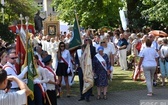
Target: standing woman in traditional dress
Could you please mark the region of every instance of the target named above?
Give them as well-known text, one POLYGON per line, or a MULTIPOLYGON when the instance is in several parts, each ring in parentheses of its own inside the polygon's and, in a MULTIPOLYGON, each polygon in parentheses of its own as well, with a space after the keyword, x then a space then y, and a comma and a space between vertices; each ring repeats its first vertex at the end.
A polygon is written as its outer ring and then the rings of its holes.
POLYGON ((111 68, 109 61, 108 55, 104 53, 103 54, 104 49, 101 45, 98 49, 98 52, 93 59, 93 70, 95 74, 96 76, 97 74, 96 83, 98 95, 97 98, 98 100, 101 99, 100 92, 101 94, 101 88, 103 92, 103 99, 105 99, 106 101, 107 97, 106 95, 107 91, 108 81, 108 77, 110 74, 110 66, 111 68))
POLYGON ((68 51, 65 47, 65 43, 64 42, 60 42, 59 45, 58 54, 57 52, 58 66, 56 72, 56 73, 58 77, 59 84, 61 84, 62 80, 62 76, 64 76, 65 83, 66 85, 67 93, 67 97, 70 97, 70 88, 68 78, 68 76, 71 71, 71 58, 69 50, 68 51))
POLYGON ((56 77, 56 75, 52 67, 52 59, 51 55, 49 55, 43 59, 43 61, 45 65, 44 69, 45 68, 46 68, 46 72, 48 80, 48 83, 46 85, 46 91, 47 89, 46 93, 47 91, 46 96, 47 100, 45 105, 57 105, 56 89, 57 82, 56 77))

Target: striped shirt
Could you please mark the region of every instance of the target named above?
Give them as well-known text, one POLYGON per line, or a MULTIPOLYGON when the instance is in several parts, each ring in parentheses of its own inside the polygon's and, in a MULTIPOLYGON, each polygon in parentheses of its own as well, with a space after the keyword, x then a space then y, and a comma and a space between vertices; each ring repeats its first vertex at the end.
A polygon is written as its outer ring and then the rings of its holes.
POLYGON ((26 94, 24 90, 20 90, 16 92, 10 92, 6 93, 4 90, 0 90, 0 105, 22 105, 27 103, 27 99, 26 94))

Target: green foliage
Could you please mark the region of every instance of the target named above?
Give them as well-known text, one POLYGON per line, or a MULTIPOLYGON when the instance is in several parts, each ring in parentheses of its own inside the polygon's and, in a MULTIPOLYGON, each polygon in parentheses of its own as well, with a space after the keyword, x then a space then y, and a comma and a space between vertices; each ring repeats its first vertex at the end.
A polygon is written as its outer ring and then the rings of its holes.
POLYGON ((9 31, 8 26, 8 24, 4 24, 0 23, 0 28, 1 26, 0 31, 0 37, 5 41, 11 43, 13 43, 15 38, 15 35, 9 31), (12 41, 12 39, 13 39, 13 40, 12 41))
POLYGON ((81 25, 86 28, 90 27, 93 28, 99 28, 103 26, 115 26, 119 24, 119 19, 120 21, 118 9, 122 6, 122 3, 120 1, 116 0, 54 0, 53 3, 53 5, 56 9, 60 19, 65 21, 69 23, 70 24, 72 24, 74 19, 74 16, 75 10, 78 16, 78 19, 81 25))
MULTIPOLYGON (((31 22, 32 20, 33 22, 33 18, 35 13, 38 9, 37 5, 34 0, 5 0, 5 7, 4 11, 5 19, 5 23, 10 23, 15 20, 18 20, 21 13, 23 16, 29 16, 31 22)), ((1 14, 2 16, 2 13, 1 14)))
POLYGON ((148 16, 150 21, 155 21, 165 23, 163 24, 168 25, 168 0, 149 0, 151 1, 147 0, 143 0, 143 4, 146 6, 150 6, 151 7, 143 11, 142 12, 143 15, 148 16))
MULTIPOLYGON (((5 19, 4 24, 0 23, 0 37, 4 40, 10 43, 12 43, 14 41, 15 35, 9 31, 8 26, 9 25, 15 20, 19 20, 19 17, 21 13, 24 16, 29 16, 30 20, 30 22, 34 20, 33 19, 34 15, 38 8, 35 2, 33 1, 35 0, 5 0, 4 11, 4 19, 5 19), (9 40, 9 39, 13 39, 14 40, 9 40)), ((2 18, 3 18, 2 15, 3 15, 0 11, 0 20, 4 20, 2 18)), ((1 4, 0 7, 3 7, 1 4)))

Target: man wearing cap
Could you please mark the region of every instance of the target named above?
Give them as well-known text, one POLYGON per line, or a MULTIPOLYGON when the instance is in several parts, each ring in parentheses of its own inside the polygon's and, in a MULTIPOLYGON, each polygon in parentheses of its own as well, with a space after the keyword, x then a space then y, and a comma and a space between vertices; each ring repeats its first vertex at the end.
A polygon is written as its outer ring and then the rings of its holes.
POLYGON ((52 68, 52 59, 51 55, 47 55, 42 61, 45 65, 44 69, 45 67, 46 69, 46 74, 48 79, 48 83, 46 83, 47 92, 46 90, 47 93, 47 97, 50 99, 47 100, 46 105, 57 105, 56 89, 57 82, 56 75, 53 69, 52 68), (52 102, 51 103, 51 104, 48 103, 52 102))

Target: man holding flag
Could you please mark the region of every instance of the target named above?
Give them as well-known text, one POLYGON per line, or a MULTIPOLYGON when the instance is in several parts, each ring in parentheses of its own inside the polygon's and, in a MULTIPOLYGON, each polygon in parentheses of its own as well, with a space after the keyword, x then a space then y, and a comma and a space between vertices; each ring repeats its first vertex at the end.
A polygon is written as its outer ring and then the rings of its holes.
POLYGON ((93 74, 92 67, 91 53, 90 48, 90 44, 87 44, 86 48, 85 49, 83 55, 82 53, 81 62, 80 60, 81 67, 83 71, 83 80, 84 84, 82 93, 83 93, 87 102, 91 101, 89 99, 90 95, 91 97, 92 92, 92 88, 94 84, 93 74))

